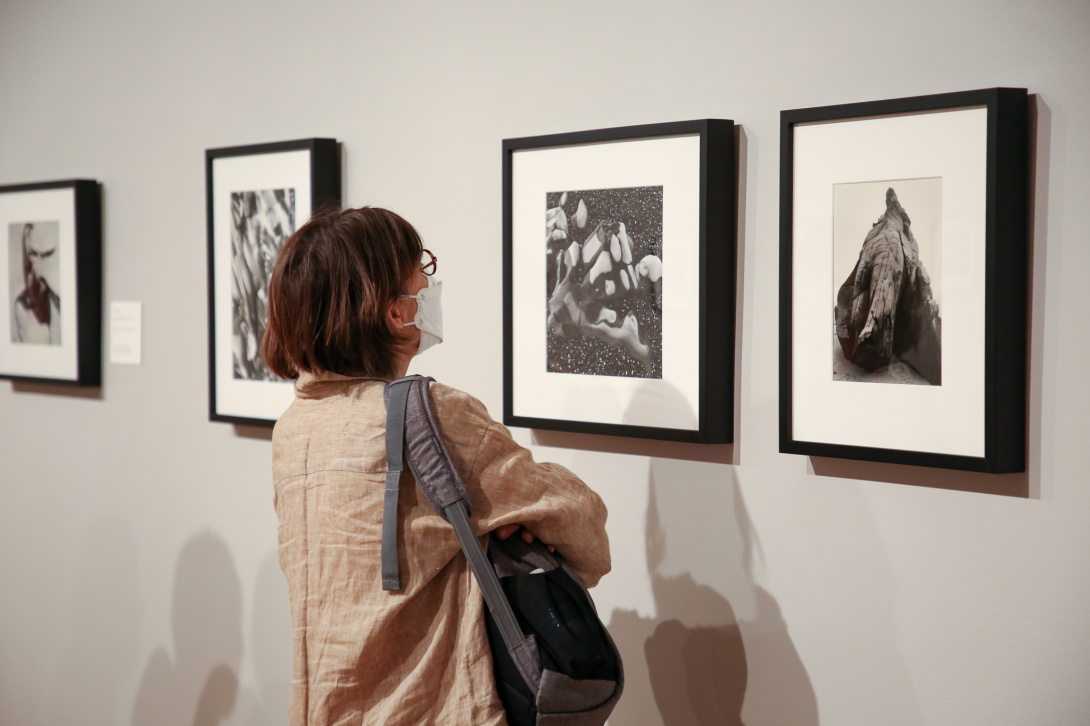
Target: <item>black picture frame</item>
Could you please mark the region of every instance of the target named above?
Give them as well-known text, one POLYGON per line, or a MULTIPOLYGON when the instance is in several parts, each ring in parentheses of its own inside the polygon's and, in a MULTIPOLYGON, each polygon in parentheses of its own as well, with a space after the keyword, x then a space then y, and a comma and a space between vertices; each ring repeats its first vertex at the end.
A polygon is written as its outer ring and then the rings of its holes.
POLYGON ((0 186, 0 229, 6 242, 0 255, 0 289, 5 290, 4 322, 0 336, 0 380, 82 387, 101 387, 102 363, 102 218, 100 184, 92 179, 70 179, 0 186), (50 238, 35 259, 52 259, 50 271, 37 273, 46 292, 45 321, 26 324, 26 284, 27 246, 42 231, 50 238), (74 303, 75 313, 69 313, 74 303))
MULTIPOLYGON (((527 428, 713 444, 733 441, 735 313, 736 205, 735 125, 731 120, 703 119, 506 139, 502 143, 503 197, 504 424, 527 428), (596 230, 616 240, 625 229, 647 229, 646 240, 658 239, 657 255, 644 255, 626 279, 652 280, 654 272, 643 276, 651 257, 658 258, 658 324, 668 344, 651 340, 653 328, 635 313, 624 313, 626 302, 611 302, 605 311, 627 326, 629 314, 636 318, 637 341, 614 345, 605 354, 631 367, 618 374, 598 361, 599 373, 558 351, 565 345, 584 361, 592 359, 590 325, 587 310, 607 306, 582 294, 568 298, 575 308, 558 303, 558 286, 548 289, 554 254, 546 241, 546 255, 540 257, 540 230, 561 217, 547 205, 574 210, 571 242, 585 255, 591 238, 579 244, 578 220, 594 220, 595 210, 579 212, 576 201, 592 198, 604 211, 617 195, 634 195, 634 204, 653 210, 643 222, 603 216, 596 230), (552 402, 571 401, 573 416, 552 402), (566 186, 552 190, 549 179, 566 186), (599 396, 606 404, 595 409, 599 396)), ((556 252, 556 282, 582 280, 577 287, 588 291, 589 263, 579 270, 579 252, 556 252)), ((616 294, 620 287, 598 282, 601 295, 616 294)), ((635 232, 625 240, 624 249, 641 247, 635 232)))
MULTIPOLYGON (((780 266, 780 451, 784 453, 996 473, 1025 471, 1029 183, 1029 103, 1026 89, 988 89, 781 112, 780 266), (849 174, 858 167, 861 183, 894 186, 890 179, 929 182, 939 178, 942 209, 931 214, 945 227, 948 215, 963 215, 948 226, 958 234, 937 234, 942 246, 933 255, 951 281, 938 318, 938 348, 932 347, 930 384, 913 387, 834 379, 838 375, 848 378, 857 360, 873 366, 885 358, 865 359, 860 342, 869 334, 859 326, 871 290, 883 268, 860 234, 856 266, 843 281, 833 275, 831 291, 843 296, 841 327, 835 327, 838 309, 810 292, 824 284, 811 262, 836 249, 841 198, 864 188, 835 188, 837 179, 854 184, 849 174), (822 379, 822 354, 810 355, 826 332, 816 332, 821 315, 831 308, 834 326, 833 359, 850 349, 852 358, 839 373, 835 361, 829 379, 822 379), (897 176, 900 169, 923 169, 931 155, 950 174, 897 176), (821 189, 831 179, 835 189, 821 189), (812 299, 819 312, 809 313, 812 299)), ((883 209, 874 209, 875 227, 886 229, 889 218, 883 209)), ((902 233, 901 253, 911 262, 912 254, 902 233)), ((922 265, 924 248, 913 241, 917 259, 922 265)))
POLYGON ((257 290, 266 285, 275 253, 285 240, 322 206, 341 205, 341 160, 338 142, 331 138, 308 138, 296 140, 210 149, 205 151, 209 330, 209 420, 244 425, 271 426, 291 400, 293 383, 275 378, 260 356, 260 343, 267 315, 257 290), (235 251, 234 244, 250 246, 246 260, 235 251))

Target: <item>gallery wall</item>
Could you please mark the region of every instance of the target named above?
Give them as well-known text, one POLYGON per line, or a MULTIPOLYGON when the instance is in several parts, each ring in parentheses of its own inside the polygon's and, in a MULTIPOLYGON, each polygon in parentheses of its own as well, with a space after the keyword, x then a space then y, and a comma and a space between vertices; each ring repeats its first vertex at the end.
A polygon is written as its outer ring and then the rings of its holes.
POLYGON ((518 2, 36 2, 0 2, 0 184, 87 176, 103 182, 105 299, 143 302, 143 365, 105 365, 102 389, 86 391, 0 381, 0 724, 286 724, 291 632, 286 587, 277 563, 268 430, 208 422, 204 149, 324 135, 343 141, 346 203, 388 206, 413 221, 441 262, 446 342, 418 359, 414 369, 475 394, 499 417, 502 399, 500 145, 502 138, 697 118, 730 118, 740 124, 735 444, 709 447, 517 430, 538 458, 570 466, 607 501, 614 567, 594 595, 624 654, 629 684, 612 724, 968 725, 1064 725, 1090 722, 1090 619, 1090 462, 1086 210, 1090 197, 1090 6, 1080 1, 922 0, 916 3, 518 2), (1033 220, 1028 473, 997 477, 779 455, 777 372, 779 112, 784 109, 1000 86, 1026 87, 1034 96, 1033 220))

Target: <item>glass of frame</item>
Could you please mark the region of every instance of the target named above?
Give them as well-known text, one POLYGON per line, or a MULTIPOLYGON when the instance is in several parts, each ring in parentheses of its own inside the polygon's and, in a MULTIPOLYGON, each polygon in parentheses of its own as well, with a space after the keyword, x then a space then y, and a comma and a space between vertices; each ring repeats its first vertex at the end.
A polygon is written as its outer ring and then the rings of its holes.
POLYGON ((788 111, 781 114, 780 452, 999 473, 1025 470, 1025 387, 1028 206, 1028 95, 1024 89, 995 89, 788 111))
POLYGON ((0 322, 0 378, 93 387, 101 385, 102 268, 101 257, 101 202, 98 182, 82 179, 0 186, 0 298, 5 302, 0 322))
POLYGON ((503 140, 504 237, 504 422, 512 426, 706 443, 732 441, 735 259, 734 123, 728 120, 698 120, 503 140))
POLYGON ((260 349, 267 319, 268 282, 277 253, 285 241, 322 205, 341 203, 340 153, 335 139, 313 138, 293 141, 206 150, 208 258, 210 420, 244 424, 272 425, 293 399, 293 384, 277 377, 267 368, 260 349))

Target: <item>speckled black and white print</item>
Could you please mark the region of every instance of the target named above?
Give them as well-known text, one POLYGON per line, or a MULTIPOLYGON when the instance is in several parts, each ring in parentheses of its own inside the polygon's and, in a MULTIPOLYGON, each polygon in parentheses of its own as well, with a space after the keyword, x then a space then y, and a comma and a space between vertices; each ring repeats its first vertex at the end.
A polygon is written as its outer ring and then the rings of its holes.
MULTIPOLYGON (((624 224, 631 244, 633 266, 649 254, 662 260, 663 186, 547 192, 545 202, 547 241, 545 316, 549 318, 549 299, 555 292, 559 275, 558 256, 574 242, 582 245, 599 225, 624 224), (567 227, 565 238, 553 238, 557 207, 563 209, 567 227), (580 228, 576 220, 585 222, 580 228)), ((601 339, 574 325, 546 325, 547 345, 547 368, 549 372, 662 379, 662 293, 645 282, 633 293, 610 300, 603 305, 616 313, 616 325, 620 324, 630 315, 634 315, 638 324, 639 341, 650 350, 646 360, 640 361, 623 345, 601 339)), ((579 299, 577 304, 592 320, 602 305, 593 300, 579 299)), ((573 273, 573 282, 578 286, 589 271, 577 265, 573 273)))

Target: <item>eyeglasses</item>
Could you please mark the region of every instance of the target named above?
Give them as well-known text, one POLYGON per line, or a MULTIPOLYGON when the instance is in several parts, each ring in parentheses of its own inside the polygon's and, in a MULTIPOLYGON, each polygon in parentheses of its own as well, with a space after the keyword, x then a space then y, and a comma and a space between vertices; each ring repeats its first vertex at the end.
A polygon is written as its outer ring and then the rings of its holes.
POLYGON ((427 249, 423 249, 423 253, 421 259, 421 271, 427 276, 434 275, 437 270, 437 257, 427 249))

